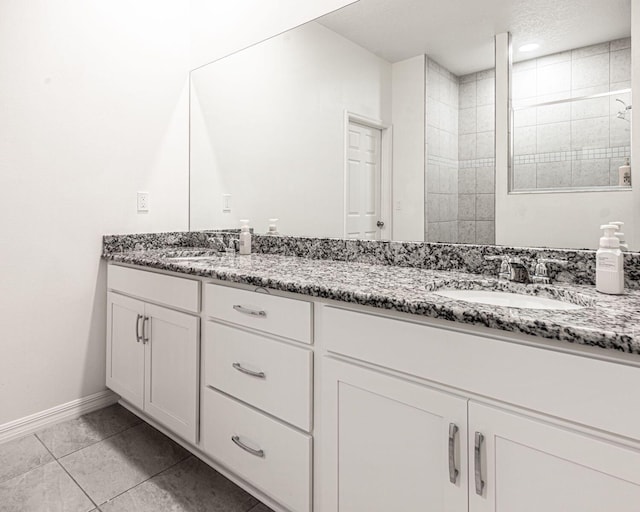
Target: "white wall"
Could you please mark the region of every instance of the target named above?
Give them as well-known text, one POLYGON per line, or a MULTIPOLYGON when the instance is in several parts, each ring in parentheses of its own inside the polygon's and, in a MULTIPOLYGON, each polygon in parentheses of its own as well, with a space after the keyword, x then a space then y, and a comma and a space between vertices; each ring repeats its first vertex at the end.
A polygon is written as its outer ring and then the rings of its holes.
POLYGON ((392 239, 397 240, 424 241, 425 204, 425 56, 421 55, 392 64, 392 112, 393 134, 393 220, 392 239))
POLYGON ((202 0, 190 0, 191 8, 191 68, 194 69, 246 47, 319 17, 332 11, 355 2, 355 0, 279 0, 275 1, 243 0, 220 1, 202 0))
POLYGON ((188 67, 189 61, 188 10, 183 0, 152 0, 93 2, 78 0, 7 0, 0 3, 0 260, 0 425, 105 389, 105 266, 100 259, 102 234, 118 232, 139 232, 186 229, 188 206, 188 67), (137 189, 151 192, 151 212, 139 216, 135 209, 137 189))
POLYGON ((280 231, 289 235, 303 235, 341 237, 344 233, 344 110, 370 118, 390 123, 391 64, 317 23, 310 23, 198 70, 192 72, 191 195, 191 229, 205 229, 239 225, 239 219, 248 218, 257 232, 266 232, 269 218, 278 217, 280 231), (231 214, 222 213, 222 194, 231 194, 231 214))

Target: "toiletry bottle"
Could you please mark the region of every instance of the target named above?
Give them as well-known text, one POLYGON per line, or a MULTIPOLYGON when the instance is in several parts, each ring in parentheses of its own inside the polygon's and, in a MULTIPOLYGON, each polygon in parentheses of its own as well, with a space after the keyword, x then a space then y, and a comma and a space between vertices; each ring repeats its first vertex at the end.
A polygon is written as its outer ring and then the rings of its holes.
POLYGON ((267 231, 266 235, 272 236, 279 235, 276 224, 277 223, 279 219, 275 218, 270 218, 269 221, 268 231, 267 231))
POLYGON ((596 290, 602 293, 617 295, 624 293, 624 282, 623 257, 620 247, 620 240, 614 235, 618 226, 612 225, 604 225, 600 228, 604 230, 604 236, 600 238, 600 247, 596 254, 596 290))
POLYGON ((239 255, 247 255, 251 254, 251 233, 249 229, 249 220, 240 220, 241 224, 241 231, 239 239, 239 255))
POLYGON ((617 227, 615 235, 620 241, 620 249, 624 252, 629 251, 629 247, 625 240, 625 236, 623 230, 624 222, 618 221, 610 221, 609 224, 617 227))
POLYGON ((630 159, 627 157, 625 160, 625 164, 619 167, 619 186, 631 186, 631 174, 630 159))

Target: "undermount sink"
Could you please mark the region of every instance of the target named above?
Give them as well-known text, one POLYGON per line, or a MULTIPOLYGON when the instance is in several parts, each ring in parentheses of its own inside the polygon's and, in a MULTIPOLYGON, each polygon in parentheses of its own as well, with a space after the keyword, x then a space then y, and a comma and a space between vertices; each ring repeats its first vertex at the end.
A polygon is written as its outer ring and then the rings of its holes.
POLYGON ((201 256, 177 256, 167 257, 166 259, 170 260, 173 262, 189 262, 207 260, 215 259, 218 255, 205 255, 201 256))
POLYGON ((433 293, 441 296, 457 300, 488 305, 502 306, 506 307, 545 310, 578 310, 583 308, 583 306, 559 300, 532 295, 527 295, 505 291, 455 289, 457 290, 439 290, 433 293))

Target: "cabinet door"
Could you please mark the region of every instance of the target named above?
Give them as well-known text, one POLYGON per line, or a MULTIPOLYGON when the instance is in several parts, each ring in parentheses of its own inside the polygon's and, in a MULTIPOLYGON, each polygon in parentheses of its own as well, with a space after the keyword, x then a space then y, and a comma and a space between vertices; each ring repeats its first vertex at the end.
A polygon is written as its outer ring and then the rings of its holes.
POLYGON ((108 292, 107 299, 108 312, 107 317, 107 344, 106 385, 136 407, 142 409, 144 402, 144 346, 137 334, 141 333, 144 310, 144 303, 140 301, 113 293, 108 292))
POLYGON ((322 408, 324 457, 320 509, 324 511, 356 512, 423 511, 461 512, 467 510, 467 453, 466 436, 467 400, 455 396, 354 365, 326 358, 324 362, 322 408), (449 444, 449 433, 453 440, 449 444))
POLYGON ((470 512, 541 512, 638 512, 640 508, 640 452, 629 448, 527 417, 471 402, 469 406, 469 448, 470 512), (476 431, 484 436, 479 448, 479 472, 477 486, 475 480, 475 453, 476 431))
POLYGON ((197 443, 197 413, 198 391, 199 318, 154 305, 146 304, 145 309, 146 320, 144 329, 146 352, 145 400, 144 405, 145 412, 184 439, 192 443, 197 443))

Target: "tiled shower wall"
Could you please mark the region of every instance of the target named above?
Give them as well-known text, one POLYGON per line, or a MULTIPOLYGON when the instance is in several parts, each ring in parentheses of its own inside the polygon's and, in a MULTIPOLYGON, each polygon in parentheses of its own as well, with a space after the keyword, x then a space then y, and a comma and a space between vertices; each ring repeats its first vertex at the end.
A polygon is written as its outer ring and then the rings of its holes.
POLYGON ((459 92, 458 77, 428 57, 426 69, 426 93, 427 97, 426 120, 427 129, 426 154, 425 228, 425 242, 458 242, 458 110, 459 92))
POLYGON ((495 244, 495 70, 491 69, 460 77, 459 96, 459 160, 458 183, 458 243, 495 244))
POLYGON ((494 147, 495 91, 495 70, 489 70, 458 77, 431 59, 427 59, 426 91, 427 95, 426 196, 425 240, 431 242, 449 242, 491 244, 495 243, 495 197, 494 193, 495 171, 494 147))
POLYGON ((631 88, 631 58, 630 39, 628 38, 577 49, 517 63, 513 67, 514 137, 514 156, 513 177, 515 190, 550 188, 610 186, 618 185, 618 168, 630 154, 630 113, 622 120, 615 116, 622 107, 616 98, 623 100, 627 105, 631 104, 630 92, 583 100, 568 101, 552 105, 517 109, 518 104, 532 104, 575 98, 631 88))

